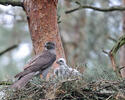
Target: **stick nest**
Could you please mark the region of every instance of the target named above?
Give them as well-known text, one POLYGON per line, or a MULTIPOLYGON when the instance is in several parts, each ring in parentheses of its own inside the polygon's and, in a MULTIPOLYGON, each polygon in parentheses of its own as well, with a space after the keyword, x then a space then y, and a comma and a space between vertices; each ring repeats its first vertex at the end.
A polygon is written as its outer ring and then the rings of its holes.
POLYGON ((19 90, 15 90, 9 89, 9 86, 5 87, 4 86, 0 92, 2 92, 4 93, 2 99, 3 100, 49 100, 47 99, 52 100, 125 100, 125 80, 113 81, 102 80, 90 82, 88 83, 86 82, 82 79, 76 78, 78 79, 66 79, 64 80, 52 79, 48 81, 38 80, 34 79, 26 85, 23 89, 19 90))

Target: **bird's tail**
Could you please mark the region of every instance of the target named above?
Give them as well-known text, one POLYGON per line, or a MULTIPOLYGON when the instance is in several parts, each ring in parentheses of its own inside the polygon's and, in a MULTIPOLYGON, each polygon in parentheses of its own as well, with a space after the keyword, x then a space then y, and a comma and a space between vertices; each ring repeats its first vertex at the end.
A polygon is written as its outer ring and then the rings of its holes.
POLYGON ((30 73, 24 76, 19 80, 17 80, 12 86, 11 84, 11 88, 16 89, 20 89, 26 85, 32 78, 35 74, 35 72, 31 72, 33 73, 30 73))
POLYGON ((19 78, 24 76, 28 74, 29 73, 31 73, 27 70, 23 70, 25 71, 18 73, 15 77, 15 78, 19 78))

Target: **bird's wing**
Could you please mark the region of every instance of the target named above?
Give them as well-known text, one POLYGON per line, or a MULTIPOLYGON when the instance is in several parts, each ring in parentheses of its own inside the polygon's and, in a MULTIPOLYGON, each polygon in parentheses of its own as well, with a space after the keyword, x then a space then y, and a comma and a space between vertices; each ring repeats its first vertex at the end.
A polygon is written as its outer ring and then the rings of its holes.
POLYGON ((41 71, 47 68, 53 64, 53 63, 56 59, 56 55, 54 54, 52 54, 48 51, 44 51, 41 55, 40 54, 38 58, 37 56, 36 60, 35 58, 32 63, 29 63, 29 66, 26 68, 25 68, 23 72, 21 72, 15 76, 15 78, 19 77, 20 78, 24 76, 29 73, 34 72, 41 71))
POLYGON ((36 71, 45 69, 52 65, 56 59, 56 55, 54 54, 49 53, 51 52, 46 51, 31 65, 33 66, 29 67, 29 69, 33 69, 33 71, 36 71), (37 67, 34 67, 35 66, 37 67))
POLYGON ((39 58, 42 54, 43 53, 36 55, 36 56, 29 60, 27 64, 24 66, 24 70, 31 66, 38 58, 39 60, 39 58))

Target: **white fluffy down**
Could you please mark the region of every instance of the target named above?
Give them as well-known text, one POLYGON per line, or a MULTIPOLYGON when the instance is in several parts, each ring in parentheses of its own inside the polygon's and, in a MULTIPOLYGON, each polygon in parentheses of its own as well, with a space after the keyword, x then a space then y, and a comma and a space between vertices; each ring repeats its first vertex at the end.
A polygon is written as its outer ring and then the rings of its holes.
POLYGON ((65 78, 72 77, 76 77, 81 76, 81 73, 77 70, 72 68, 67 65, 65 59, 63 58, 61 58, 57 60, 59 65, 58 67, 58 69, 57 67, 54 71, 54 75, 58 77, 65 78), (61 63, 59 64, 59 62, 61 59, 61 63), (63 60, 63 64, 62 62, 63 60))

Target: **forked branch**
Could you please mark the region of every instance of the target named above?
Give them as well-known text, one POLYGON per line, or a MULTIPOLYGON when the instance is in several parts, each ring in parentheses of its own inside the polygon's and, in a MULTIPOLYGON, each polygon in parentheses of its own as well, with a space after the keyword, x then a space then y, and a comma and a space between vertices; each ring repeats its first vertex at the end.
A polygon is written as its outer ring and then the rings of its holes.
MULTIPOLYGON (((112 65, 113 69, 116 73, 117 75, 121 77, 121 73, 120 72, 121 68, 118 67, 116 63, 116 59, 115 59, 117 51, 125 44, 125 35, 121 36, 113 47, 108 54, 107 52, 105 53, 109 55, 112 65)), ((105 54, 104 50, 103 51, 105 54)))

